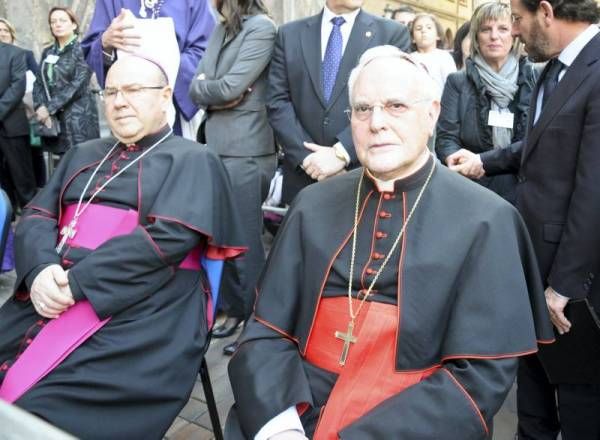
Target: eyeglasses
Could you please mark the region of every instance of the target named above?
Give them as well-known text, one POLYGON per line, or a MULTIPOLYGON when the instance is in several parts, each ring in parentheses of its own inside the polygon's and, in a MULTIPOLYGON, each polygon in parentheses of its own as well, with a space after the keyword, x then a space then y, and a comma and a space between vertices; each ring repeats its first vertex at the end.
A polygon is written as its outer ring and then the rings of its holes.
POLYGON ((350 109, 344 110, 350 119, 354 116, 361 121, 365 121, 371 118, 375 108, 378 107, 388 115, 394 118, 398 118, 409 110, 415 105, 422 102, 431 101, 431 98, 422 98, 408 103, 397 101, 391 101, 384 104, 376 104, 372 105, 362 104, 357 104, 350 109))
POLYGON ((102 96, 107 100, 114 100, 119 92, 121 92, 124 98, 128 100, 133 99, 141 95, 143 91, 148 90, 157 90, 165 88, 167 86, 144 86, 135 84, 133 85, 126 85, 119 87, 106 87, 103 91, 102 96))

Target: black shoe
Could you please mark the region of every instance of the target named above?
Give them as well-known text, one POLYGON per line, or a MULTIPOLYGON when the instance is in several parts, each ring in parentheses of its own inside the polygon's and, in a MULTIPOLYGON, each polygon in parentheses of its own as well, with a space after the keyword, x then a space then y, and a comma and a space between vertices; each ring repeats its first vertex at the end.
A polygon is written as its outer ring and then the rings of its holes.
POLYGON ((233 335, 243 320, 240 318, 235 318, 230 326, 226 324, 231 320, 226 320, 225 323, 217 327, 213 328, 212 333, 212 338, 224 338, 233 335))
POLYGON ((227 356, 231 356, 234 354, 238 347, 238 342, 236 341, 233 342, 227 345, 223 348, 223 354, 227 356))

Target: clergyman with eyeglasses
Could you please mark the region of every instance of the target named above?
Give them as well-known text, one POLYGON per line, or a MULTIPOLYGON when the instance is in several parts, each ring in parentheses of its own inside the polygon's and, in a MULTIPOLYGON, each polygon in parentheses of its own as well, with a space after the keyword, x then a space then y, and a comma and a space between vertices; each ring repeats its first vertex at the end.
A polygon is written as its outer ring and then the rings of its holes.
POLYGON ((108 71, 104 96, 107 118, 114 137, 89 141, 69 149, 47 185, 27 207, 17 228, 15 243, 17 279, 14 296, 0 309, 0 397, 37 415, 77 437, 88 439, 161 439, 190 396, 205 348, 209 318, 206 274, 200 266, 200 255, 223 259, 237 256, 243 249, 226 172, 218 157, 201 145, 174 135, 165 118, 173 93, 161 62, 132 55, 117 60, 108 71))
POLYGON ((395 47, 381 46, 365 51, 349 80, 351 131, 361 167, 302 190, 288 213, 257 289, 255 312, 240 339, 240 345, 228 368, 236 403, 229 414, 225 432, 229 439, 410 439, 463 440, 492 438, 492 421, 514 381, 518 356, 537 351, 538 341, 553 338, 534 255, 524 224, 513 207, 503 199, 442 166, 427 149, 427 141, 435 126, 441 104, 432 80, 421 65, 395 47))

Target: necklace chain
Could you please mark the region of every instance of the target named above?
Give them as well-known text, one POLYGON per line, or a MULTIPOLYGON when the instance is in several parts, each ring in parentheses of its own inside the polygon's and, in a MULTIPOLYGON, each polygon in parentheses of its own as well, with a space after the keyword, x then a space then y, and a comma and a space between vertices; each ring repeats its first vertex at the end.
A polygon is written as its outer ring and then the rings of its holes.
POLYGON ((348 295, 350 319, 352 325, 359 314, 366 300, 370 295, 374 286, 382 272, 398 245, 405 231, 407 226, 417 207, 432 177, 435 167, 435 160, 434 160, 427 178, 420 191, 404 223, 391 248, 381 266, 376 273, 367 290, 360 301, 358 308, 355 313, 352 301, 352 289, 356 250, 357 234, 360 205, 360 195, 364 173, 361 173, 358 186, 356 199, 352 245, 350 267, 350 273, 348 287, 348 295))
POLYGON ((120 142, 119 140, 113 145, 109 151, 95 168, 92 174, 87 181, 77 203, 74 216, 69 224, 69 228, 63 232, 61 231, 63 237, 56 250, 59 254, 66 241, 67 236, 70 234, 74 234, 74 229, 80 216, 82 215, 97 195, 115 179, 155 148, 172 134, 172 128, 167 133, 156 142, 144 151, 137 157, 111 177, 98 188, 97 188, 82 207, 83 199, 91 183, 99 170, 116 148, 120 142))

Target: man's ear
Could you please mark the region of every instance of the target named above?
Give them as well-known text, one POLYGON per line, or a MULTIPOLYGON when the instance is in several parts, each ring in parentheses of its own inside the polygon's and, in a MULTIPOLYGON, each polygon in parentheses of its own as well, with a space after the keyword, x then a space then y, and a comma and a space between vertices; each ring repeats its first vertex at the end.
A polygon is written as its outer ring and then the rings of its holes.
POLYGON ((542 20, 546 25, 550 25, 554 21, 555 17, 552 5, 546 0, 542 0, 539 5, 537 13, 541 16, 542 20))
POLYGON ((170 85, 167 85, 166 87, 162 89, 161 93, 161 97, 163 100, 164 105, 163 106, 165 111, 168 111, 167 110, 171 104, 173 96, 173 91, 170 85))
POLYGON ((440 101, 438 100, 433 100, 430 105, 428 111, 428 116, 430 120, 430 136, 432 136, 435 130, 436 125, 441 109, 440 101))

